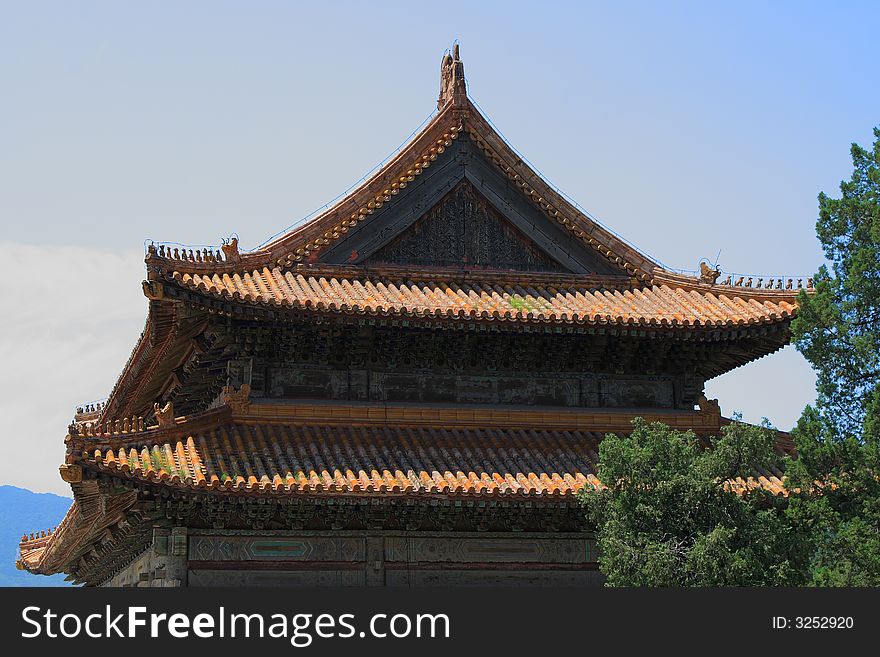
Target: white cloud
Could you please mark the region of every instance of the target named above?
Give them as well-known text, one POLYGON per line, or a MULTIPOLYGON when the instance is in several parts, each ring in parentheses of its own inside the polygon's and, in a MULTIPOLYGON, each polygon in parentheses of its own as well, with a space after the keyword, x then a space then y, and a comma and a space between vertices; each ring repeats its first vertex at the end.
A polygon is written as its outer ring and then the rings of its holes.
POLYGON ((139 286, 144 276, 143 255, 139 250, 113 251, 91 248, 34 246, 0 241, 0 283, 4 300, 4 315, 0 327, 0 358, 6 374, 0 380, 0 416, 3 422, 4 459, 0 459, 0 483, 70 495, 70 487, 60 479, 57 468, 64 456, 63 438, 76 406, 108 395, 139 336, 145 321, 148 306, 139 286))
MULTIPOLYGON (((5 458, 0 459, 0 482, 42 491, 69 494, 69 487, 60 478, 56 469, 63 459, 65 430, 77 405, 106 396, 121 372, 143 328, 148 307, 139 285, 144 276, 142 252, 135 250, 116 252, 93 248, 35 246, 0 242, 0 276, 5 311, 0 327, 0 358, 6 375, 0 379, 0 414, 4 427, 5 458)), ((813 399, 814 376, 802 357, 791 347, 721 377, 709 383, 706 395, 719 398, 725 415, 740 410, 748 421, 759 421, 764 415, 781 428, 790 429, 804 405, 813 399)))

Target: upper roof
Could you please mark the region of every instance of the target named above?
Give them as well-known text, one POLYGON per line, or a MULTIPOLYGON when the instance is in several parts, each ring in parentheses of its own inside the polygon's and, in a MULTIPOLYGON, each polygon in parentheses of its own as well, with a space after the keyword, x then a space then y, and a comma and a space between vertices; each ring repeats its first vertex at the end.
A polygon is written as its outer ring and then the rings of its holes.
POLYGON ((537 276, 526 279, 491 276, 486 274, 445 276, 440 273, 362 272, 352 268, 315 268, 300 272, 266 267, 261 270, 230 275, 173 272, 172 280, 184 288, 217 298, 248 303, 343 314, 393 315, 432 318, 458 318, 500 322, 530 322, 671 327, 722 327, 764 324, 790 319, 797 308, 791 295, 735 295, 729 291, 664 283, 647 286, 635 286, 625 281, 537 276))
POLYGON ((378 321, 430 321, 435 326, 480 324, 517 330, 618 326, 626 330, 651 330, 689 339, 741 338, 771 328, 780 329, 772 346, 745 354, 732 367, 777 349, 787 342, 787 324, 797 312, 796 295, 805 282, 775 278, 720 277, 720 272, 704 265, 700 276, 673 273, 613 234, 561 196, 506 143, 468 98, 463 66, 457 48, 443 59, 438 114, 390 161, 373 176, 325 212, 253 252, 239 253, 236 237, 216 252, 149 245, 144 293, 151 301, 147 326, 105 408, 100 411, 101 419, 139 412, 159 396, 170 373, 193 346, 191 338, 201 330, 197 319, 181 320, 174 301, 183 301, 213 313, 254 315, 254 310, 328 316, 345 321, 370 316, 378 321), (473 230, 470 241, 461 239, 461 231, 473 230))
POLYGON ((518 295, 530 306, 548 310, 550 320, 698 325, 786 322, 795 310, 795 297, 803 281, 728 277, 718 284, 720 272, 706 266, 698 277, 671 272, 584 214, 537 174, 504 140, 468 98, 463 66, 457 48, 442 59, 439 113, 384 167, 328 210, 255 251, 239 253, 237 237, 215 252, 150 245, 147 252, 148 296, 162 299, 162 284, 178 286, 235 302, 357 312, 446 315, 451 312, 470 318, 498 313, 503 319, 541 320, 540 313, 523 312, 518 295), (473 254, 455 239, 447 215, 436 216, 444 204, 481 204, 462 220, 489 234, 474 237, 491 243, 480 253, 473 254), (527 264, 509 264, 510 254, 494 254, 495 249, 508 250, 527 264), (420 258, 412 251, 431 238, 420 258))
POLYGON ((151 248, 148 253, 148 265, 154 268, 172 267, 180 272, 239 272, 276 266, 287 267, 315 262, 348 235, 366 224, 376 223, 385 214, 379 211, 397 200, 398 195, 407 195, 419 177, 425 174, 464 133, 492 164, 527 198, 544 213, 549 224, 554 222, 614 266, 614 271, 648 280, 658 265, 585 215, 559 194, 524 162, 493 128, 467 97, 460 59, 444 58, 443 71, 444 80, 449 66, 457 67, 462 77, 456 77, 451 91, 442 90, 439 103, 440 111, 397 155, 369 179, 322 214, 252 252, 239 254, 236 240, 217 252, 170 248, 151 248))

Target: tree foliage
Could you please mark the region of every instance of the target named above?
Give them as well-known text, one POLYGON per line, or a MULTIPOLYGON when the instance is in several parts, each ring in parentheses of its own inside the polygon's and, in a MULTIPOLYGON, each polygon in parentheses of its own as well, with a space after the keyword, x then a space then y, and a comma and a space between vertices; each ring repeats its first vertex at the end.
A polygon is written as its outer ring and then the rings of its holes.
POLYGON ((803 544, 781 510, 784 499, 757 485, 741 492, 732 489, 730 482, 739 478, 747 480, 780 465, 780 458, 774 450, 775 433, 767 428, 734 423, 724 428, 723 435, 707 450, 692 432, 679 432, 659 423, 648 424, 637 417, 631 435, 608 435, 600 445, 598 476, 604 487, 583 489, 581 497, 590 518, 599 529, 600 567, 609 586, 673 586, 794 585, 802 582, 806 556, 800 548, 803 544))
POLYGON ((880 586, 880 452, 876 438, 861 439, 851 435, 838 435, 815 408, 807 408, 794 433, 799 456, 787 466, 786 485, 791 492, 787 512, 790 522, 801 528, 811 554, 809 584, 821 586, 880 586))
POLYGON ((841 197, 836 199, 821 193, 819 197, 819 218, 816 225, 817 234, 830 267, 823 266, 815 278, 815 294, 800 293, 798 315, 792 325, 793 338, 796 345, 817 372, 817 406, 822 420, 836 436, 861 436, 867 431, 877 433, 880 407, 880 127, 874 130, 876 140, 871 151, 854 144, 850 147, 854 169, 851 179, 840 184, 841 197))
POLYGON ((791 325, 795 343, 817 372, 817 406, 806 408, 794 432, 799 458, 789 466, 787 484, 792 491, 788 517, 808 530, 812 553, 810 583, 817 585, 844 586, 880 585, 880 129, 875 129, 875 142, 871 151, 852 144, 851 151, 854 170, 851 179, 840 184, 841 196, 835 199, 820 193, 817 234, 831 268, 822 267, 816 277, 816 294, 800 293, 798 318, 791 325))

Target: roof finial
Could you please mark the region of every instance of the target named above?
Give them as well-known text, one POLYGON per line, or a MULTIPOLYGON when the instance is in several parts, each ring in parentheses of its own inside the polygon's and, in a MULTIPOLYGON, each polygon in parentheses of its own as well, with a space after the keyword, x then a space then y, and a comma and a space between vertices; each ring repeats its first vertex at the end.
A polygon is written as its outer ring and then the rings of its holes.
POLYGON ((466 86, 463 63, 460 58, 459 45, 456 41, 453 46, 452 55, 447 51, 442 59, 441 68, 441 78, 440 93, 438 101, 438 109, 441 109, 451 101, 457 105, 462 104, 466 98, 466 86))
POLYGON ((706 283, 714 284, 721 274, 721 269, 716 264, 713 268, 705 259, 702 259, 699 264, 700 268, 700 281, 706 283))

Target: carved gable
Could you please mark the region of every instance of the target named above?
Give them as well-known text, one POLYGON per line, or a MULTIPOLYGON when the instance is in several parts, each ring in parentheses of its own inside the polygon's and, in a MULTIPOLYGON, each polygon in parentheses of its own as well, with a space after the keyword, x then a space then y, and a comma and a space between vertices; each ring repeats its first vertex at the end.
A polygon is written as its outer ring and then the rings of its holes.
POLYGON ((370 264, 378 263, 420 266, 434 266, 542 271, 567 271, 563 267, 529 240, 497 211, 474 187, 467 179, 463 179, 432 208, 413 224, 366 260, 370 264))

